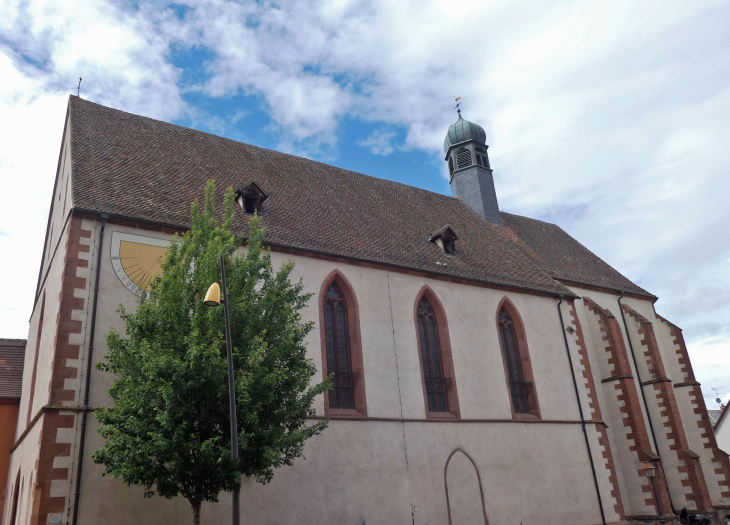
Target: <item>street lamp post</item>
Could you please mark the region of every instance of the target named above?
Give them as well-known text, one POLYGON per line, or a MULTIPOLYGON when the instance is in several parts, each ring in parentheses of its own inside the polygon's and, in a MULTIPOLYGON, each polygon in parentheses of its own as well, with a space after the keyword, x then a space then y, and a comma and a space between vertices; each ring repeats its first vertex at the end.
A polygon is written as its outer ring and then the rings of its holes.
MULTIPOLYGON (((221 296, 221 287, 216 283, 211 284, 205 296, 204 303, 207 306, 218 306, 222 303, 224 307, 228 371, 230 415, 231 456, 235 464, 238 457, 237 422, 235 398, 235 387, 229 312, 229 305, 227 295, 226 276, 223 255, 220 258, 220 266, 222 290, 222 299, 221 296)), ((232 525, 240 525, 240 507, 239 488, 235 488, 232 497, 232 525)))
POLYGON ((657 508, 659 515, 660 523, 663 525, 665 524, 665 520, 662 513, 656 490, 654 482, 654 478, 656 474, 657 468, 653 463, 649 462, 645 462, 642 467, 646 476, 646 477, 650 479, 655 500, 657 508))

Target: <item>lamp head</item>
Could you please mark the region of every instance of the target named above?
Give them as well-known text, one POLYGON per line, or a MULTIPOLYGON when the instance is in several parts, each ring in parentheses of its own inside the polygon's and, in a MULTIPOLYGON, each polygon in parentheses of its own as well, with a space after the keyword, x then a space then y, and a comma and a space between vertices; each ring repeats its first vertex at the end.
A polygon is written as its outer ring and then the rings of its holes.
POLYGON ((220 296, 220 288, 219 283, 215 282, 210 285, 208 290, 204 299, 204 305, 213 307, 219 306, 221 302, 220 296))
POLYGON ((657 468, 653 463, 649 462, 645 462, 642 467, 647 478, 652 479, 655 477, 656 472, 657 468))

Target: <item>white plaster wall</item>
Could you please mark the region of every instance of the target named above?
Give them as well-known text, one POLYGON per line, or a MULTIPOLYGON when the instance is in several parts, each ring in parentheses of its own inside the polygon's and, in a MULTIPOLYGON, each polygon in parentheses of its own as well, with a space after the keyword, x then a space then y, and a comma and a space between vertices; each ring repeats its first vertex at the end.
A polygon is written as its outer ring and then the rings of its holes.
MULTIPOLYGON (((667 408, 658 406, 662 401, 658 397, 659 391, 656 385, 645 385, 644 391, 654 427, 655 434, 660 451, 672 500, 675 506, 683 505, 686 499, 686 493, 692 490, 683 484, 689 477, 688 473, 679 472, 679 467, 684 467, 685 459, 679 459, 676 451, 671 448, 680 445, 673 439, 668 439, 665 425, 670 419, 665 415, 667 408)), ((685 379, 671 363, 676 361, 676 355, 671 346, 666 346, 666 341, 661 335, 663 331, 662 322, 656 317, 652 302, 629 298, 624 300, 628 305, 651 322, 657 345, 657 350, 663 366, 665 375, 674 383, 681 383, 685 379)), ((644 354, 646 348, 641 342, 643 336, 638 333, 639 325, 631 315, 625 314, 641 374, 641 379, 645 382, 658 377, 656 373, 650 373, 647 363, 647 358, 644 354)), ((679 419, 679 425, 682 430, 694 425, 684 425, 681 408, 676 415, 679 419)), ((701 449, 700 454, 708 453, 701 449)))
POLYGON ((44 294, 45 302, 43 325, 41 336, 33 402, 31 409, 31 419, 36 415, 37 411, 49 401, 49 386, 51 378, 59 309, 62 280, 66 250, 66 243, 67 231, 64 229, 62 239, 46 273, 30 322, 25 355, 23 377, 23 388, 16 431, 16 440, 25 429, 29 404, 39 324, 44 294))
MULTIPOLYGON (((590 327, 595 315, 587 310, 582 300, 576 300, 576 312, 583 331, 586 346, 596 389, 598 402, 603 420, 607 425, 607 434, 615 466, 616 473, 623 505, 626 512, 630 513, 631 505, 623 472, 619 447, 618 438, 623 436, 614 433, 623 426, 619 421, 621 427, 617 427, 611 415, 611 410, 615 410, 615 402, 608 403, 604 390, 604 384, 600 381, 608 376, 605 367, 603 354, 605 345, 596 332, 596 326, 590 327)), ((572 291, 581 297, 589 292, 574 287, 572 291)), ((604 483, 610 486, 609 482, 605 479, 604 483)), ((606 493, 602 488, 602 495, 606 493)))
POLYGON ((719 429, 715 428, 715 436, 718 446, 721 450, 726 451, 730 450, 730 425, 728 425, 723 421, 720 426, 719 429))
MULTIPOLYGON (((244 479, 241 494, 242 516, 246 524, 291 523, 324 523, 383 524, 411 522, 411 505, 418 507, 413 520, 421 525, 447 522, 444 468, 448 457, 455 447, 461 447, 475 459, 482 479, 487 514, 491 525, 531 524, 600 523, 600 517, 588 463, 578 451, 585 448, 579 425, 545 424, 539 433, 526 424, 444 423, 406 423, 409 465, 407 470, 402 446, 403 428, 401 422, 332 421, 324 434, 309 441, 305 449, 306 460, 298 460, 293 467, 278 469, 272 483, 264 486, 244 479)), ((100 477, 101 467, 84 462, 82 498, 79 513, 79 523, 176 523, 190 520, 190 505, 181 498, 171 501, 158 498, 143 501, 140 488, 128 488, 118 481, 100 477)), ((230 517, 230 495, 221 493, 220 504, 203 504, 203 523, 223 523, 230 517)), ((92 425, 88 438, 90 450, 102 444, 92 425)), ((465 510, 471 516, 479 507, 472 502, 465 510)))
POLYGON ((674 342, 675 338, 671 334, 669 326, 657 319, 654 324, 655 333, 660 346, 665 350, 665 359, 664 364, 667 375, 671 378, 675 384, 687 381, 687 375, 680 370, 684 365, 679 363, 680 355, 676 353, 677 347, 674 342))
MULTIPOLYGON (((401 417, 396 370, 396 350, 404 418, 425 418, 425 413, 414 312, 417 295, 424 285, 428 285, 440 300, 446 312, 462 419, 512 418, 496 323, 496 308, 505 294, 519 311, 524 322, 542 418, 552 420, 578 420, 578 412, 555 299, 438 281, 404 274, 329 262, 306 257, 297 257, 292 279, 303 279, 305 291, 315 294, 303 314, 303 321, 315 322, 315 328, 307 337, 308 354, 321 370, 318 297, 322 283, 333 270, 338 269, 351 284, 359 305, 368 415, 372 417, 401 417)), ((114 230, 166 239, 167 234, 108 224, 103 247, 94 359, 98 362, 106 351, 105 335, 112 326, 123 333, 123 325, 116 311, 120 304, 133 311, 136 297, 124 287, 114 273, 110 259, 110 242, 114 230)), ((106 393, 113 378, 94 369, 92 374, 91 405, 111 402, 106 393)), ((276 267, 291 257, 272 251, 272 259, 276 267)), ((318 413, 323 414, 323 398, 317 400, 318 413)))
MULTIPOLYGON (((651 509, 644 503, 645 497, 641 490, 641 484, 646 482, 636 476, 636 469, 640 466, 635 452, 628 449, 634 445, 634 441, 627 438, 630 429, 623 425, 623 414, 619 411, 626 403, 616 399, 615 383, 602 383, 601 380, 610 377, 612 368, 607 362, 608 354, 604 351, 606 344, 598 325, 598 317, 587 309, 582 300, 577 300, 576 309, 583 328, 594 377, 599 403, 604 421, 608 424, 607 432, 610 443, 624 508, 627 515, 636 515, 645 514, 651 509)), ((571 288, 580 297, 587 296, 615 315, 619 314, 616 296, 595 291, 571 288)), ((617 316, 618 324, 622 324, 621 318, 617 316)))
MULTIPOLYGON (((28 523, 31 509, 30 503, 32 486, 35 481, 35 466, 38 453, 40 433, 42 426, 42 418, 29 432, 25 438, 11 454, 6 492, 6 503, 4 513, 2 517, 2 525, 9 525, 16 479, 19 471, 24 482, 20 495, 16 520, 17 525, 28 523)), ((25 428, 25 420, 22 427, 25 428)))
MULTIPOLYGON (((368 415, 377 418, 401 418, 422 420, 425 413, 414 312, 417 295, 424 285, 431 287, 446 312, 462 419, 512 419, 496 325, 497 305, 507 294, 524 322, 542 420, 570 421, 574 423, 457 423, 378 421, 332 421, 329 430, 306 445, 307 460, 277 472, 271 485, 261 486, 245 480, 242 501, 250 523, 332 522, 373 523, 410 522, 411 503, 419 508, 415 523, 445 523, 447 518, 443 468, 450 453, 460 446, 476 460, 484 486, 488 517, 492 525, 515 523, 521 517, 528 523, 599 523, 600 517, 595 490, 578 416, 578 411, 556 305, 558 299, 475 287, 298 256, 292 279, 303 278, 305 291, 315 293, 303 315, 303 321, 314 321, 316 329, 307 336, 308 354, 321 370, 318 297, 323 281, 336 268, 348 279, 358 300, 368 415), (410 465, 405 468, 406 448, 410 465)), ((141 500, 141 491, 101 477, 101 468, 87 459, 84 463, 81 504, 79 510, 80 523, 96 523, 100 515, 115 522, 158 522, 190 519, 187 501, 141 500)), ((124 332, 116 310, 120 302, 133 311, 136 297, 116 278, 109 257, 113 230, 166 239, 169 235, 108 223, 102 253, 100 287, 93 361, 98 362, 106 351, 105 336, 111 325, 124 332)), ((94 369, 91 378, 90 405, 110 404, 107 390, 113 378, 94 369)), ((225 518, 228 501, 203 507, 211 523, 225 518)), ((87 455, 100 445, 93 418, 87 436, 87 455)), ((291 256, 272 252, 275 266, 291 256)), ((317 413, 323 414, 323 395, 316 400, 317 413)))

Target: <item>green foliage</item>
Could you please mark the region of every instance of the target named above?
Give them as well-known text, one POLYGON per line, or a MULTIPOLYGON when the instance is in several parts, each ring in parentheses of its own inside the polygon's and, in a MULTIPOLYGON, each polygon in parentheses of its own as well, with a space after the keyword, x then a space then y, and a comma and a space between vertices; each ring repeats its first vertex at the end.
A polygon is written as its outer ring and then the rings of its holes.
POLYGON ((192 228, 183 235, 173 237, 160 277, 153 282, 149 293, 140 292, 135 313, 118 310, 126 326, 126 338, 113 329, 107 335, 108 352, 96 368, 116 375, 109 392, 116 406, 94 411, 105 444, 92 455, 94 462, 104 465, 104 473, 145 488, 145 496, 184 497, 198 510, 202 501, 216 502, 220 491, 233 491, 239 482, 236 471, 265 484, 273 478, 274 469, 301 457, 305 441, 326 429, 326 420, 309 425, 305 417, 314 415, 313 398, 331 387, 330 381, 309 387, 317 368, 306 356, 305 337, 313 328, 312 323, 302 323, 300 313, 311 296, 302 292, 303 284, 289 281, 295 262, 289 261, 275 272, 268 251, 261 246, 266 233, 256 215, 250 221, 250 235, 245 252, 238 250, 242 240, 231 233, 236 196, 229 187, 225 195, 223 220, 219 225, 214 218, 214 183, 208 182, 204 208, 200 212, 197 202, 192 204, 192 228), (234 360, 240 460, 236 465, 230 457, 229 409, 224 317, 222 308, 205 307, 202 300, 210 283, 220 280, 219 255, 225 255, 234 360))

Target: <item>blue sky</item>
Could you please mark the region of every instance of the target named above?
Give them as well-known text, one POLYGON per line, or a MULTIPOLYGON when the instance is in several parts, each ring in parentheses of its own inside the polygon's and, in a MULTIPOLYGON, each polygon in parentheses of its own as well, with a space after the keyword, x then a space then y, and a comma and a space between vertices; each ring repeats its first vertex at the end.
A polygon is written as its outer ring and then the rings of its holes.
POLYGON ((0 258, 1 291, 0 337, 25 337, 37 272, 43 241, 67 99, 83 75, 81 96, 95 102, 442 193, 449 193, 441 146, 447 126, 455 120, 453 96, 463 97, 463 115, 485 127, 501 209, 557 223, 628 277, 658 295, 657 311, 684 329, 696 371, 708 397, 713 386, 730 396, 730 237, 730 152, 726 138, 730 115, 730 4, 720 1, 571 1, 497 0, 474 2, 358 2, 347 0, 256 2, 209 0, 171 4, 152 0, 65 0, 5 0, 0 6, 0 252, 23 256, 0 258))
MULTIPOLYGON (((178 84, 181 88, 181 97, 187 107, 195 108, 194 114, 183 114, 169 121, 182 125, 275 150, 282 150, 305 156, 344 168, 427 189, 435 192, 446 193, 450 191, 448 182, 444 177, 443 160, 431 151, 405 144, 407 123, 373 121, 358 115, 343 114, 337 121, 336 141, 322 142, 305 137, 299 141, 287 136, 286 129, 271 118, 271 108, 264 94, 240 89, 223 97, 211 95, 198 89, 212 81, 210 66, 216 57, 215 50, 201 46, 184 47, 178 45, 171 48, 170 61, 180 72, 178 84)), ((359 81, 341 74, 333 74, 332 78, 343 88, 360 94, 367 90, 368 78, 359 81)), ((456 121, 455 101, 446 97, 437 109, 441 112, 451 109, 452 117, 456 121)), ((323 74, 317 64, 306 64, 301 68, 304 73, 323 74)), ((182 13, 191 13, 188 8, 182 13)))

